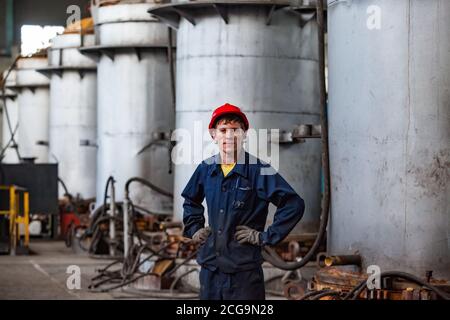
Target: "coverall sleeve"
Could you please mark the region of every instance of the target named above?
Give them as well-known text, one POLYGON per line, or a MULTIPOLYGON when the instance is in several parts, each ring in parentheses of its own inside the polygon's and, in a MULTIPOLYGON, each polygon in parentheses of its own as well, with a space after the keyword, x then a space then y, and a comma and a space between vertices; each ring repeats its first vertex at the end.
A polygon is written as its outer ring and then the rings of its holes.
POLYGON ((260 173, 258 178, 257 187, 258 196, 274 204, 277 208, 272 225, 270 225, 266 231, 262 232, 260 236, 262 241, 262 245, 275 245, 284 239, 301 219, 304 213, 305 207, 305 202, 293 189, 278 172, 277 172, 271 167, 266 168, 266 173, 271 170, 273 174, 265 174, 260 173))
POLYGON ((204 213, 204 206, 202 205, 205 195, 204 193, 203 178, 202 179, 204 168, 201 163, 196 169, 185 188, 181 194, 184 199, 183 208, 183 221, 184 227, 183 236, 190 238, 195 234, 195 232, 204 227, 205 222, 204 213))

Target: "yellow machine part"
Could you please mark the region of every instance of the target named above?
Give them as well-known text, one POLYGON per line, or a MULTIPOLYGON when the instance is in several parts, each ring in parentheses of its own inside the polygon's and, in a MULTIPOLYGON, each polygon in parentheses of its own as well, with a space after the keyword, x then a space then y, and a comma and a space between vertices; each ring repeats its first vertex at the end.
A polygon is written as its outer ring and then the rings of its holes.
POLYGON ((23 230, 24 236, 23 247, 28 250, 29 244, 29 193, 23 188, 12 185, 7 186, 0 186, 0 190, 4 190, 8 191, 9 197, 9 204, 7 210, 0 211, 0 215, 5 215, 9 216, 9 225, 10 247, 10 251, 12 255, 16 254, 17 246, 21 239, 21 229, 23 230))

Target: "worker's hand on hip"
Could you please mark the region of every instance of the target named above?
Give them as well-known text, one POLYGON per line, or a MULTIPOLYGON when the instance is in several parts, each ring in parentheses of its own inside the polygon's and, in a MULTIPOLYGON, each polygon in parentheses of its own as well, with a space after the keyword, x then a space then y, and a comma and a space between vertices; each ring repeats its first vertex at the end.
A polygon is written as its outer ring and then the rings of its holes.
POLYGON ((197 232, 195 232, 192 238, 194 242, 196 242, 202 244, 205 242, 211 231, 210 227, 200 228, 197 232))
POLYGON ((249 227, 240 225, 236 227, 236 231, 235 236, 236 240, 241 244, 245 244, 246 243, 254 245, 261 245, 260 234, 260 232, 249 227))

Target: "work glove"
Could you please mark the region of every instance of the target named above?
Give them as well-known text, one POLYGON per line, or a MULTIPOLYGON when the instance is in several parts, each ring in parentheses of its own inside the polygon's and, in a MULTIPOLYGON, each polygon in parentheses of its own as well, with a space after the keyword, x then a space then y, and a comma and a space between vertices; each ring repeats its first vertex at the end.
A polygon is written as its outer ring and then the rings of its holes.
POLYGON ((246 226, 241 225, 236 227, 236 231, 235 236, 236 240, 241 244, 245 244, 246 243, 254 245, 261 245, 260 234, 260 232, 246 226))
POLYGON ((205 242, 211 231, 210 227, 204 227, 206 228, 202 228, 195 232, 192 238, 194 242, 196 242, 202 244, 205 242))

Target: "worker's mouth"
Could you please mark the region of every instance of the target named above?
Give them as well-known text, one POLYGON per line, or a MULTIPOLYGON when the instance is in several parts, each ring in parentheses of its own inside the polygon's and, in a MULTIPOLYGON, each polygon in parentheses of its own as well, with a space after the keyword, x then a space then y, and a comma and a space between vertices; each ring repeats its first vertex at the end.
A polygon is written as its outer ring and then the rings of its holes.
POLYGON ((225 148, 225 146, 229 147, 233 147, 234 145, 234 143, 230 142, 225 142, 222 144, 225 148))

